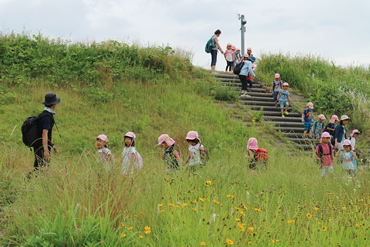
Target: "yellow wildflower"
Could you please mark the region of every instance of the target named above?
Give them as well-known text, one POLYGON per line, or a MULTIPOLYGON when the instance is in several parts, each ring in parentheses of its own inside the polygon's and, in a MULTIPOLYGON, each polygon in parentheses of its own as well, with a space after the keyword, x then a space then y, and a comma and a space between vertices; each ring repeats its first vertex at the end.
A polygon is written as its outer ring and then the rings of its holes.
POLYGON ((342 210, 346 210, 346 207, 342 207, 342 210))
POLYGON ((244 225, 246 224, 238 223, 239 229, 240 227, 240 232, 246 231, 245 230, 244 225))
POLYGON ((142 239, 145 237, 141 235, 139 236, 141 240, 142 239))
POLYGON ((207 244, 205 242, 201 242, 200 244, 201 246, 205 246, 207 244))
POLYGON ((272 242, 275 243, 279 242, 281 240, 272 239, 272 242))
POLYGON ((131 216, 134 218, 139 217, 136 215, 131 216))
POLYGON ((240 220, 239 218, 235 218, 235 219, 238 223, 240 220))
POLYGON ((215 200, 214 201, 215 204, 219 204, 219 202, 215 200))
POLYGON ((294 223, 294 220, 288 220, 287 222, 290 226, 290 224, 294 223))
POLYGON ((150 231, 152 229, 150 227, 146 226, 145 225, 145 229, 144 227, 145 231, 150 231))
POLYGON ((324 226, 322 227, 322 231, 327 231, 328 228, 324 226))
POLYGON ((133 229, 133 227, 130 227, 126 230, 130 230, 129 231, 133 229))
POLYGON ((227 244, 231 245, 235 244, 234 243, 232 240, 228 239, 226 239, 227 244))
POLYGON ((258 208, 254 208, 254 210, 259 212, 260 211, 262 210, 258 208))
POLYGON ((314 210, 316 211, 320 208, 315 207, 314 210))
POLYGON ((170 203, 169 206, 170 207, 174 206, 174 204, 170 203))
POLYGON ((182 206, 185 207, 187 206, 187 203, 183 203, 182 206))
POLYGON ((158 204, 158 207, 162 207, 164 205, 162 204, 158 204))
POLYGON ((362 224, 361 223, 357 223, 356 226, 362 226, 362 224))
POLYGON ((165 212, 165 210, 160 210, 160 214, 161 213, 165 212))
POLYGON ((205 200, 199 197, 199 200, 203 202, 205 200))
POLYGON ((198 209, 195 208, 191 208, 195 211, 198 209))
POLYGON ((123 233, 122 235, 121 233, 121 238, 125 237, 127 235, 123 233))
POLYGON ((234 196, 232 195, 225 195, 230 198, 234 198, 234 196))
POLYGON ((126 226, 123 224, 119 225, 124 228, 126 226))
POLYGON ((306 215, 307 218, 312 218, 312 215, 308 213, 306 215))
POLYGON ((246 228, 250 231, 254 231, 254 229, 255 228, 251 227, 246 228))
POLYGON ((207 186, 212 184, 212 182, 210 181, 206 181, 205 184, 207 186))

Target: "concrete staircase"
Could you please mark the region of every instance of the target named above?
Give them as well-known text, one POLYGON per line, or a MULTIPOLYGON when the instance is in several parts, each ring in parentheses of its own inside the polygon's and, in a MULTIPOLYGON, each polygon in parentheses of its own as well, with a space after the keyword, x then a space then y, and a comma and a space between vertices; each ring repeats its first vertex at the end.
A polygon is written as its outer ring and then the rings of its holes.
MULTIPOLYGON (((311 151, 315 146, 314 140, 307 138, 303 139, 304 126, 301 117, 302 113, 294 112, 292 106, 289 106, 288 110, 289 114, 284 117, 281 116, 280 106, 276 107, 273 98, 273 93, 269 93, 269 89, 267 89, 261 84, 254 81, 251 91, 247 94, 251 97, 240 96, 240 102, 253 110, 258 110, 263 109, 263 118, 265 122, 274 124, 273 128, 284 136, 292 143, 293 147, 309 151, 311 151)), ((241 94, 241 83, 237 75, 230 74, 216 74, 216 79, 223 85, 236 90, 237 92, 241 94)))

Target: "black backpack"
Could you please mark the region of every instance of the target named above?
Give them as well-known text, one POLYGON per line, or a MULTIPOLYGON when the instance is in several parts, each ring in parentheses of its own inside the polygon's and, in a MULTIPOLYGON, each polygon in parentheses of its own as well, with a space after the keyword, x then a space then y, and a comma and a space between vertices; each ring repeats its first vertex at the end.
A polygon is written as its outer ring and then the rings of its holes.
POLYGON ((242 62, 238 64, 234 67, 233 73, 237 75, 239 75, 244 64, 244 62, 242 62))
POLYGON ((23 124, 21 128, 22 136, 23 143, 30 148, 35 146, 37 140, 41 139, 41 137, 39 134, 39 121, 42 117, 49 116, 52 118, 52 122, 54 123, 54 118, 52 114, 46 111, 44 111, 38 116, 33 116, 26 119, 23 124))

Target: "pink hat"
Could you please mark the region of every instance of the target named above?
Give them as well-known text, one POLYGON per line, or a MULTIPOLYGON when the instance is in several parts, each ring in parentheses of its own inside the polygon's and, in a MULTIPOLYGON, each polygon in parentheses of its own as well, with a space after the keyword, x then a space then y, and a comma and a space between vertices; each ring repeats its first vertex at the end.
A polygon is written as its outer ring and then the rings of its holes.
POLYGON ((351 141, 347 139, 343 141, 343 146, 348 146, 348 145, 352 147, 351 145, 351 141))
POLYGON ((317 117, 320 119, 325 120, 327 118, 322 114, 321 114, 317 117))
POLYGON ((353 137, 353 135, 357 133, 360 134, 360 130, 359 132, 356 128, 355 130, 353 130, 350 136, 353 137))
POLYGON ((258 148, 258 143, 257 139, 252 137, 252 138, 249 139, 247 145, 247 150, 257 150, 258 148))
POLYGON ((163 135, 159 136, 158 141, 158 145, 161 145, 164 141, 168 146, 172 146, 175 142, 172 138, 170 138, 168 134, 161 134, 163 135))
POLYGON ((255 68, 255 66, 256 65, 252 64, 252 68, 255 68))
POLYGON ((102 134, 98 136, 97 139, 101 139, 103 141, 107 143, 108 141, 108 139, 106 135, 102 134))
POLYGON ((233 44, 232 49, 236 49, 236 48, 233 44))
POLYGON ((236 51, 240 51, 240 48, 236 48, 236 51))
POLYGON ((244 57, 249 57, 249 55, 250 54, 246 53, 245 52, 244 57))
POLYGON ((285 83, 284 81, 283 86, 289 86, 289 85, 286 81, 285 83))
POLYGON ((278 78, 280 78, 280 74, 278 73, 276 73, 275 76, 276 80, 278 78))
POLYGON ((230 43, 228 43, 227 46, 232 46, 232 44, 230 43))
POLYGON ((253 48, 249 47, 248 46, 247 51, 251 51, 252 49, 253 48))
POLYGON ((313 107, 313 103, 311 102, 310 102, 306 105, 311 109, 315 108, 313 107))
POLYGON ((133 139, 134 145, 135 147, 136 145, 136 140, 135 142, 136 136, 133 132, 128 132, 123 136, 125 137, 129 137, 133 139))
POLYGON ((198 132, 194 131, 190 131, 187 133, 186 140, 193 140, 197 139, 200 143, 201 141, 199 138, 198 132))
POLYGON ((337 115, 332 115, 330 122, 333 123, 336 121, 340 120, 339 119, 337 115))
POLYGON ((323 132, 321 136, 321 138, 325 138, 329 137, 330 138, 331 137, 329 133, 327 132, 323 132))

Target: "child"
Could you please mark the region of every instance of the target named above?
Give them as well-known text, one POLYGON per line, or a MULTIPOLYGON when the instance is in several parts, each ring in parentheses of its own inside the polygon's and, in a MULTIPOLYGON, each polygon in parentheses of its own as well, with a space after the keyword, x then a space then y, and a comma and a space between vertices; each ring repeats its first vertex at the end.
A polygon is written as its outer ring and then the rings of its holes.
POLYGON ((137 151, 135 147, 136 147, 136 135, 132 132, 128 132, 124 135, 124 139, 125 147, 122 153, 122 157, 120 161, 121 164, 122 162, 122 172, 126 174, 130 172, 130 173, 134 171, 134 168, 141 169, 142 167, 142 159, 140 155, 137 151))
POLYGON ((339 149, 337 153, 336 152, 336 157, 342 157, 342 161, 343 169, 345 173, 346 174, 355 176, 356 175, 357 165, 356 161, 357 159, 356 153, 352 150, 351 143, 351 141, 347 139, 348 140, 344 140, 343 145, 343 149, 339 149))
POLYGON ((200 144, 201 140, 200 140, 197 132, 195 131, 189 131, 187 134, 186 139, 189 144, 189 150, 188 155, 183 165, 186 165, 189 160, 190 160, 189 165, 189 171, 195 172, 198 166, 202 167, 202 164, 201 157, 205 157, 206 155, 204 147, 200 144))
POLYGON ((232 49, 232 45, 233 44, 229 43, 228 42, 226 50, 224 55, 227 62, 226 71, 226 72, 231 73, 231 68, 233 65, 233 63, 235 59, 235 55, 232 49), (229 72, 228 70, 229 68, 229 72))
POLYGON ((325 123, 322 121, 326 119, 324 115, 322 114, 321 113, 318 117, 318 120, 315 121, 312 127, 312 133, 314 133, 316 138, 316 140, 314 141, 318 142, 321 137, 322 132, 323 133, 325 123))
POLYGON ((285 117, 284 114, 289 115, 288 109, 289 105, 288 100, 290 101, 291 99, 289 95, 291 94, 288 91, 289 84, 286 82, 284 83, 283 84, 283 89, 279 91, 278 98, 278 99, 280 102, 281 113, 282 117, 285 117), (285 106, 285 112, 283 111, 284 109, 285 106))
POLYGON ((238 64, 242 61, 242 57, 240 51, 240 50, 241 49, 237 48, 235 53, 236 63, 237 64, 238 64))
POLYGON ((275 75, 275 79, 272 83, 272 85, 270 89, 270 93, 271 92, 273 91, 274 93, 273 97, 275 102, 275 107, 279 106, 278 105, 278 95, 282 88, 282 82, 280 76, 280 74, 276 73, 275 75))
POLYGON ((314 119, 314 117, 312 115, 313 103, 309 102, 307 105, 307 109, 305 109, 302 115, 302 122, 304 122, 304 131, 303 138, 305 138, 307 133, 308 130, 309 132, 309 137, 312 138, 312 132, 311 128, 312 122, 314 119))
POLYGON ((98 148, 97 153, 98 153, 97 162, 102 164, 103 170, 107 171, 111 171, 111 170, 113 167, 114 160, 114 156, 108 148, 108 139, 106 135, 102 134, 96 138, 97 140, 95 144, 96 147, 98 148))
POLYGON ((181 161, 180 154, 176 151, 174 146, 175 142, 172 138, 170 138, 168 134, 162 134, 158 139, 158 145, 160 149, 164 149, 164 153, 162 153, 162 159, 163 159, 166 166, 166 171, 170 171, 171 170, 174 172, 179 169, 179 165, 181 161))
POLYGON ((338 120, 339 120, 338 116, 334 115, 332 115, 330 120, 329 124, 326 125, 325 128, 324 132, 328 132, 332 137, 334 135, 335 125, 338 120))
POLYGON ((353 130, 351 134, 349 139, 351 142, 352 150, 356 151, 355 145, 356 141, 356 139, 360 133, 360 130, 359 132, 356 128, 355 130, 353 130))
POLYGON ((250 160, 249 169, 256 169, 256 164, 258 161, 262 161, 265 165, 265 166, 267 170, 268 151, 264 149, 259 149, 258 147, 258 143, 257 139, 252 137, 248 140, 247 147, 248 155, 244 156, 250 160))
POLYGON ((318 144, 315 150, 316 155, 316 159, 319 160, 320 164, 320 168, 322 169, 322 177, 323 177, 328 173, 333 173, 333 162, 334 158, 333 151, 333 147, 330 143, 330 134, 326 132, 323 132, 321 140, 321 144, 318 144))
POLYGON ((252 50, 252 48, 250 47, 248 47, 247 50, 248 57, 253 57, 252 50))
POLYGON ((233 71, 236 64, 237 59, 236 54, 236 48, 233 44, 232 46, 232 50, 234 55, 233 59, 234 57, 233 63, 231 67, 231 71, 233 71))

